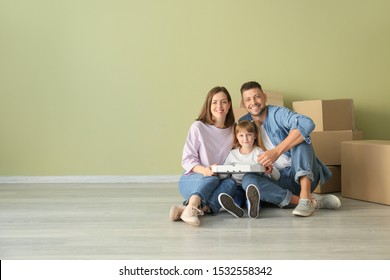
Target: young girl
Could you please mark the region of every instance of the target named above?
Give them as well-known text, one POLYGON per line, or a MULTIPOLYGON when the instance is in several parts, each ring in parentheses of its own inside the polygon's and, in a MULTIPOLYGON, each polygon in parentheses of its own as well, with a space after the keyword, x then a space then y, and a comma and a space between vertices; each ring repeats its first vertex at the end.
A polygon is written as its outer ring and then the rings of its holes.
POLYGON ((186 140, 183 151, 182 164, 185 171, 179 180, 179 190, 184 199, 184 206, 171 206, 170 217, 171 221, 182 220, 191 225, 196 226, 200 225, 199 215, 203 215, 204 212, 213 214, 217 214, 221 207, 218 198, 219 194, 224 193, 234 195, 237 189, 235 181, 231 178, 221 179, 213 173, 211 166, 217 164, 222 164, 231 150, 232 144, 231 134, 233 125, 235 122, 232 106, 231 96, 225 87, 215 87, 209 91, 200 114, 191 127, 186 140))
MULTIPOLYGON (((252 121, 244 120, 234 125, 233 130, 233 148, 230 152, 224 163, 226 165, 243 164, 254 165, 259 164, 257 160, 259 154, 266 150, 262 141, 261 137, 259 137, 259 131, 256 124, 252 121)), ((257 188, 253 185, 249 185, 246 189, 246 196, 248 205, 248 214, 250 218, 258 218, 260 203, 260 194, 257 188)), ((235 203, 232 197, 225 193, 220 195, 219 196, 219 202, 223 208, 236 217, 242 217, 244 214, 244 210, 235 203)), ((280 174, 278 170, 272 166, 266 167, 265 175, 277 181, 280 177, 280 174)), ((245 174, 240 173, 238 174, 232 174, 232 178, 236 181, 238 185, 242 186, 242 179, 245 174)), ((239 205, 244 203, 237 201, 239 205)))

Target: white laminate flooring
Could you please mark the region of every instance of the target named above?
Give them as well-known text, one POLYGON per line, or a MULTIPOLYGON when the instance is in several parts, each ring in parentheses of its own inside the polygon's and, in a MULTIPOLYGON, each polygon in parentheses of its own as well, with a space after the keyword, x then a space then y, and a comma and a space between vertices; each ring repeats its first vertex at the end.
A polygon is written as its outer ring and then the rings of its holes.
POLYGON ((181 221, 171 222, 168 218, 170 206, 182 202, 176 183, 97 184, 0 184, 0 259, 5 260, 66 260, 77 260, 81 259, 94 260, 146 260, 157 259, 176 260, 236 259, 301 260, 355 260, 390 259, 390 206, 342 198, 342 208, 335 210, 318 210, 310 217, 305 218, 292 216, 292 209, 282 209, 275 207, 262 208, 259 219, 253 220, 246 217, 238 219, 223 211, 215 216, 206 215, 201 217, 201 227, 193 227, 181 221))

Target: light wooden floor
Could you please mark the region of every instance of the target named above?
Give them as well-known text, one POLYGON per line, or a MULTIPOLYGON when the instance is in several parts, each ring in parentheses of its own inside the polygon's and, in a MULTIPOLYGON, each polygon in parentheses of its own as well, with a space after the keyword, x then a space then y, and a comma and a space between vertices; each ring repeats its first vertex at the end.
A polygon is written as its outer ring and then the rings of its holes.
POLYGON ((225 212, 220 213, 216 216, 201 216, 201 227, 193 227, 182 222, 172 222, 167 218, 171 204, 180 204, 182 200, 179 194, 175 183, 149 184, 139 184, 0 184, 0 260, 67 259, 112 260, 184 259, 267 259, 271 260, 314 259, 326 260, 357 259, 390 259, 390 206, 377 204, 342 198, 342 207, 337 210, 318 210, 312 217, 304 218, 292 216, 291 209, 267 208, 262 209, 259 220, 245 218, 237 219, 225 212))

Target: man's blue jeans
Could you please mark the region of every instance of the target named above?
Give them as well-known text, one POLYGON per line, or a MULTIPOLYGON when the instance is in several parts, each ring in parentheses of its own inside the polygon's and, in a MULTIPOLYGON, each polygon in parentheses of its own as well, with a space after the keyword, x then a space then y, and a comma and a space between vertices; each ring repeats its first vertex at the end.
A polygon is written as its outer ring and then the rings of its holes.
MULTIPOLYGON (((250 184, 254 185, 259 189, 261 200, 270 203, 283 207, 287 206, 290 202, 293 194, 299 196, 301 189, 299 182, 299 178, 306 175, 311 181, 311 191, 314 191, 320 181, 324 181, 331 176, 330 170, 321 162, 316 157, 312 145, 304 142, 291 149, 291 166, 279 170, 281 174, 281 178, 277 181, 274 180, 263 174, 248 173, 244 175, 242 182, 242 187, 245 191, 250 184)), ((239 199, 235 199, 236 202, 239 199)))

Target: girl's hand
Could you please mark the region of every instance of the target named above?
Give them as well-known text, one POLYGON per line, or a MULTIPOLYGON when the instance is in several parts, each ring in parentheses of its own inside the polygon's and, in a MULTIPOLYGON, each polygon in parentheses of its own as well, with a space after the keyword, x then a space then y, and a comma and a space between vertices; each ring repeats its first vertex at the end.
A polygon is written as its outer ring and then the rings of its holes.
POLYGON ((265 172, 264 174, 268 175, 269 174, 272 172, 273 168, 273 166, 271 165, 267 165, 269 166, 265 166, 266 171, 265 172))

